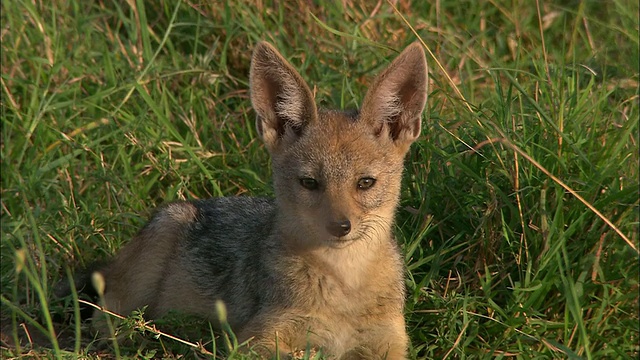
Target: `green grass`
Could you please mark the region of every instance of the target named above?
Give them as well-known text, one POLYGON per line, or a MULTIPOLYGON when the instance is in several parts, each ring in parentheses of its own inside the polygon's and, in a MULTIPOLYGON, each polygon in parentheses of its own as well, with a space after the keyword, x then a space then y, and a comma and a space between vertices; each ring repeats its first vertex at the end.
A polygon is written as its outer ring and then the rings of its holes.
MULTIPOLYGON (((166 201, 228 195, 271 195, 269 159, 256 134, 248 94, 248 69, 252 46, 261 38, 274 43, 314 87, 319 103, 342 108, 356 108, 375 73, 418 35, 428 47, 431 80, 423 134, 408 156, 397 233, 407 261, 407 317, 414 358, 636 358, 640 355, 638 285, 638 103, 638 1, 596 1, 399 1, 397 11, 387 2, 332 3, 322 6, 304 0, 215 2, 71 1, 3 1, 1 10, 2 130, 1 354, 4 359, 22 355, 43 357, 154 356, 175 357, 200 351, 173 339, 145 335, 145 340, 106 349, 80 333, 86 324, 58 324, 50 314, 61 314, 63 305, 52 300, 52 287, 72 271, 113 254, 141 227, 152 208, 166 201)), ((195 319, 179 318, 157 328, 214 352, 210 327, 195 319)), ((230 353, 218 342, 219 356, 230 353)))

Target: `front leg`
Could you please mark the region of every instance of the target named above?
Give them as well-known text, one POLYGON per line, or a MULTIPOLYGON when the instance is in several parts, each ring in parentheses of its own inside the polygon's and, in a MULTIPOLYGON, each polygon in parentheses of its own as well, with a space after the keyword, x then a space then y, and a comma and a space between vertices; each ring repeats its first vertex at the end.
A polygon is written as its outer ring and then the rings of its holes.
POLYGON ((406 332, 404 319, 401 315, 386 322, 369 326, 361 332, 360 331, 358 345, 343 355, 340 360, 372 359, 381 360, 402 360, 407 359, 407 350, 409 342, 408 336, 406 332))
POLYGON ((280 359, 286 359, 291 357, 294 351, 302 350, 306 349, 309 344, 314 345, 318 344, 319 339, 309 330, 313 321, 306 317, 289 313, 269 314, 268 313, 257 316, 244 326, 238 333, 238 341, 243 342, 249 340, 247 347, 258 353, 263 358, 275 358, 277 353, 280 359))

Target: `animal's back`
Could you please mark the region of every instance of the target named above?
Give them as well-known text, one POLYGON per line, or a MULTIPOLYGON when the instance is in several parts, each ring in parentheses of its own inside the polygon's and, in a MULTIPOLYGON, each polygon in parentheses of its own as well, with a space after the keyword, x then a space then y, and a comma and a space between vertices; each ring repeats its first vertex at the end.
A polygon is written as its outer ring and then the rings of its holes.
POLYGON ((211 318, 215 316, 215 301, 219 299, 234 306, 230 307, 229 320, 232 325, 241 324, 257 310, 262 296, 257 285, 269 280, 262 277, 263 272, 264 252, 273 247, 265 242, 271 230, 275 209, 273 200, 264 198, 230 197, 171 203, 160 208, 149 222, 139 233, 117 256, 111 265, 102 271, 107 285, 105 299, 107 307, 121 313, 127 313, 144 305, 148 305, 146 314, 151 318, 158 318, 171 309, 201 315, 211 318))
POLYGON ((182 266, 187 269, 194 280, 198 291, 212 301, 219 299, 228 304, 233 304, 228 313, 229 321, 232 325, 241 325, 260 309, 260 304, 264 304, 268 293, 264 290, 266 285, 276 285, 272 279, 268 262, 281 245, 272 241, 270 237, 274 221, 276 209, 273 199, 245 197, 233 197, 202 200, 192 202, 198 211, 193 224, 189 227, 183 247, 182 266))

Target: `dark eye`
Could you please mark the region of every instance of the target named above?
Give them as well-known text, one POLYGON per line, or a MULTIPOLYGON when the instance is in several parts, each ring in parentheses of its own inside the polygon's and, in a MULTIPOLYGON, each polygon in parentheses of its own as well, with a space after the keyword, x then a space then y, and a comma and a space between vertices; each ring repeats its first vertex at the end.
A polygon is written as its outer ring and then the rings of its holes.
POLYGON ((311 178, 302 178, 299 180, 302 187, 309 190, 316 190, 318 187, 318 183, 315 179, 311 178))
POLYGON ((357 185, 358 189, 362 190, 366 190, 371 188, 376 183, 376 179, 368 177, 363 178, 359 179, 357 185))

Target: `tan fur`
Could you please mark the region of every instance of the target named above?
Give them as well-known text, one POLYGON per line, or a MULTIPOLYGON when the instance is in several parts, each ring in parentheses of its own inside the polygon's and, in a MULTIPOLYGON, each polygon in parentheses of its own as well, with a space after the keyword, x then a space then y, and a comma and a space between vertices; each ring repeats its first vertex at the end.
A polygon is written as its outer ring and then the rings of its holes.
POLYGON ((277 348, 284 354, 312 345, 337 359, 406 359, 408 341, 403 314, 404 296, 403 261, 393 235, 393 221, 399 198, 403 159, 410 145, 420 134, 422 112, 426 101, 427 69, 423 51, 419 44, 413 43, 377 77, 364 99, 360 115, 333 110, 317 109, 309 87, 291 65, 268 43, 259 43, 254 51, 250 75, 252 104, 257 114, 257 130, 272 156, 275 200, 251 198, 224 198, 170 204, 160 210, 134 240, 123 249, 109 266, 102 271, 106 280, 105 305, 111 310, 125 314, 146 305, 148 317, 157 318, 172 309, 215 319, 215 300, 223 300, 227 304, 229 322, 242 342, 247 340, 267 357, 277 348))
MULTIPOLYGON (((156 308, 166 308, 165 304, 158 305, 159 300, 171 298, 171 296, 158 296, 167 291, 173 291, 172 287, 165 286, 174 276, 178 272, 185 272, 176 266, 175 257, 179 243, 184 231, 184 226, 194 220, 196 210, 193 205, 186 203, 174 203, 166 206, 161 211, 165 216, 157 217, 142 230, 135 239, 125 246, 111 264, 102 271, 106 281, 106 289, 104 297, 105 307, 117 313, 127 314, 144 304, 149 305, 150 311, 146 314, 151 317, 155 317, 156 308)), ((186 277, 173 282, 174 286, 185 281, 186 277)), ((193 300, 185 297, 183 302, 193 300)))

